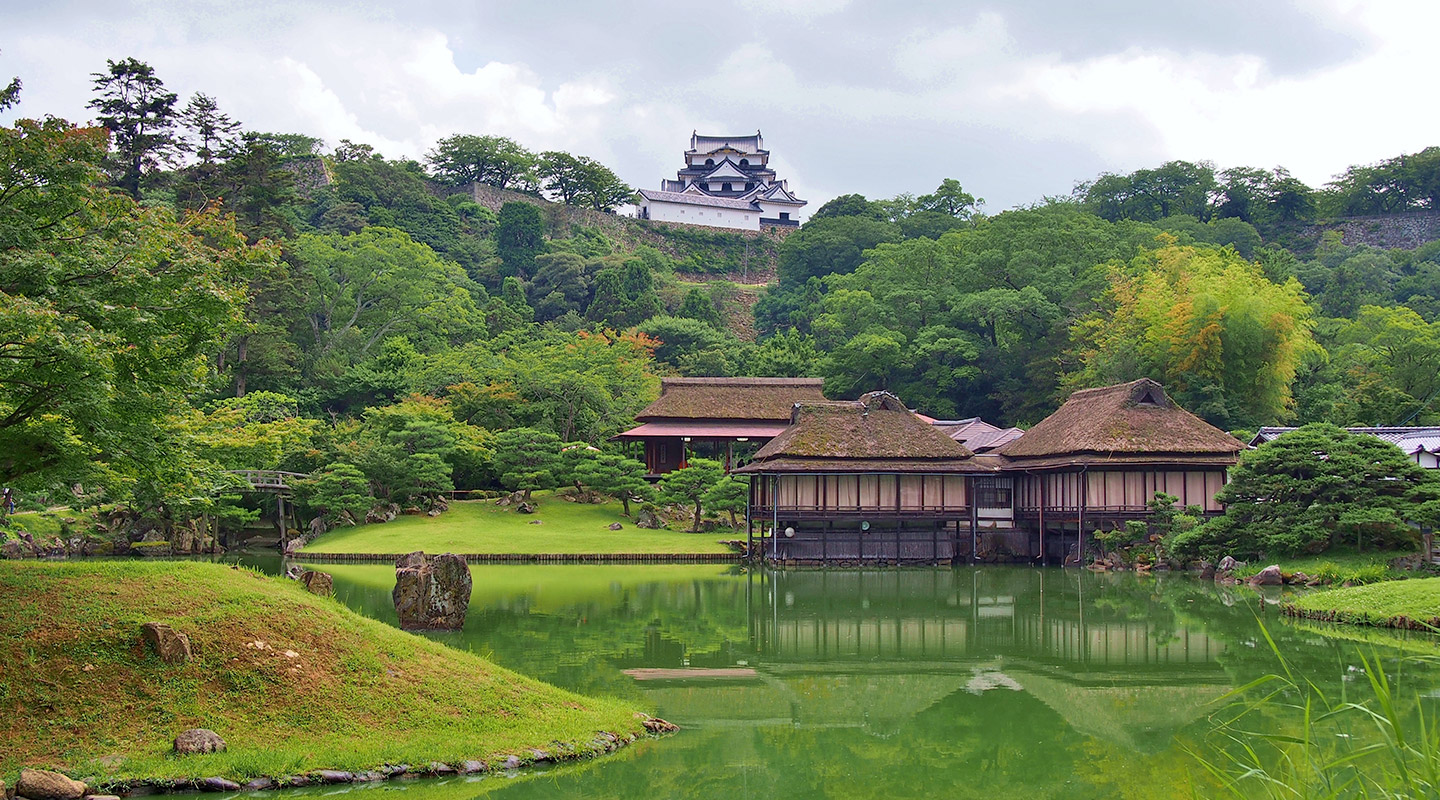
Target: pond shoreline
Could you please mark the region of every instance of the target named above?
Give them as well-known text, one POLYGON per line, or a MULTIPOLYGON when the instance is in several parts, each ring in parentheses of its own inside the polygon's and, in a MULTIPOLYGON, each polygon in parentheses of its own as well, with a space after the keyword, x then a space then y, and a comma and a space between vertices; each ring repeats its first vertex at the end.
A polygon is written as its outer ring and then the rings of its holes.
POLYGON ((371 770, 355 771, 316 769, 293 775, 257 776, 242 784, 220 776, 188 779, 142 778, 97 782, 85 797, 102 796, 138 797, 163 794, 271 791, 311 787, 377 783, 395 780, 416 780, 460 777, 513 776, 521 770, 559 765, 603 757, 645 738, 655 738, 678 731, 678 727, 654 717, 645 716, 642 723, 650 733, 646 737, 636 733, 618 734, 602 731, 590 742, 591 748, 575 748, 573 744, 557 742, 552 750, 532 750, 524 757, 511 754, 501 754, 487 759, 464 760, 453 764, 433 762, 417 768, 407 764, 385 764, 371 770))

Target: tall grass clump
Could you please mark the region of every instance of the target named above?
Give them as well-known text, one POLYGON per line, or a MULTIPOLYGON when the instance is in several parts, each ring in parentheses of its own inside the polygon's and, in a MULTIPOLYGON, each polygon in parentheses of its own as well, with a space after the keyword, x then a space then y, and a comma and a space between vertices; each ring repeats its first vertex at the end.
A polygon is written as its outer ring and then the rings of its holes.
POLYGON ((1298 800, 1329 798, 1440 798, 1440 719, 1417 701, 1410 707, 1398 693, 1397 682, 1387 674, 1377 654, 1356 653, 1364 679, 1352 687, 1342 686, 1338 697, 1308 678, 1296 674, 1262 624, 1261 629, 1281 669, 1229 692, 1219 702, 1232 701, 1215 719, 1208 754, 1194 753, 1202 766, 1229 797, 1298 800))

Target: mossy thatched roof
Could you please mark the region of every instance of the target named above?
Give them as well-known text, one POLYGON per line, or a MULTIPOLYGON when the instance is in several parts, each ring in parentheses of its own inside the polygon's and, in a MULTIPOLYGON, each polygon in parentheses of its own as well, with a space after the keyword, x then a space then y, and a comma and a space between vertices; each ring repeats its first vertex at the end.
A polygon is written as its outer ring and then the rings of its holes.
POLYGON ((637 415, 637 420, 647 422, 669 419, 704 419, 789 421, 794 404, 826 401, 821 389, 824 380, 816 378, 737 377, 733 378, 661 378, 661 395, 637 415))
POLYGON ((995 451, 1011 459, 1035 459, 1066 455, 1093 454, 1122 457, 1149 454, 1202 455, 1233 457, 1245 446, 1229 434, 1207 423, 1174 403, 1158 383, 1147 378, 1127 383, 1077 391, 1055 412, 1018 438, 995 451))
POLYGON ((741 470, 746 472, 785 471, 963 471, 973 453, 909 410, 893 394, 874 392, 849 402, 802 403, 794 407, 791 425, 760 449, 752 463, 741 470))

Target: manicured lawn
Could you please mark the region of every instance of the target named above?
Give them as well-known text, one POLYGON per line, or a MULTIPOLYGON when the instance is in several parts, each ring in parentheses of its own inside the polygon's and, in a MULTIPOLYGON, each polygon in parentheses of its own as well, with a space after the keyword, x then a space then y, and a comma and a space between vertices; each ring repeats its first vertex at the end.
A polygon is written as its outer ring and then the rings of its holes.
POLYGON ((680 554, 730 552, 721 540, 743 538, 745 533, 725 528, 706 534, 636 528, 632 519, 622 516, 620 503, 586 504, 568 502, 549 493, 536 492, 537 514, 526 515, 488 501, 458 501, 439 517, 403 516, 389 523, 343 528, 324 535, 306 547, 304 552, 325 553, 367 553, 396 554, 422 550, 426 552, 559 554, 672 553, 680 554), (615 521, 625 526, 620 532, 607 529, 615 521))
POLYGON ((1352 623, 1398 627, 1440 627, 1440 578, 1387 581, 1368 585, 1319 591, 1301 596, 1292 605, 1293 611, 1305 617, 1352 623))
POLYGON ((422 764, 473 759, 499 761, 506 753, 526 757, 530 747, 575 754, 597 753, 596 731, 626 736, 643 732, 630 707, 615 700, 583 697, 502 669, 486 660, 358 615, 334 600, 310 595, 298 583, 218 564, 187 562, 11 562, 0 563, 0 779, 12 781, 21 766, 58 768, 90 782, 130 778, 273 777, 325 768, 359 771, 390 763, 422 764), (194 656, 186 665, 166 665, 141 645, 140 624, 147 621, 167 623, 190 637, 194 656), (224 753, 179 757, 169 754, 172 737, 189 727, 213 728, 228 742, 224 753))

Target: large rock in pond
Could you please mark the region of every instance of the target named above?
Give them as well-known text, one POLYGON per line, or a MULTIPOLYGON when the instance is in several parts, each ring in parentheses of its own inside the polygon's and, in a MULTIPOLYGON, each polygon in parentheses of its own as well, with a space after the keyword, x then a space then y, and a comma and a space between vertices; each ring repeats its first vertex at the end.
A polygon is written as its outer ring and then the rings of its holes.
POLYGON ((322 596, 333 596, 333 579, 330 574, 311 570, 304 570, 300 574, 298 579, 310 593, 322 596))
POLYGON ((463 627, 472 587, 472 581, 465 558, 455 554, 441 554, 428 557, 422 552, 414 552, 401 557, 396 564, 396 583, 392 596, 402 629, 411 630, 438 629, 458 630, 463 627))
POLYGON ((25 768, 21 770, 15 789, 15 795, 33 800, 78 800, 87 793, 87 784, 72 779, 58 772, 25 768))
POLYGON ((142 637, 147 645, 167 664, 183 664, 189 661, 192 654, 188 636, 175 630, 166 624, 152 622, 141 625, 142 637))
POLYGON ((1278 586, 1284 583, 1282 572, 1278 565, 1270 565, 1261 570, 1249 579, 1250 586, 1278 586))
POLYGON ((178 754, 195 754, 219 752, 226 750, 226 745, 222 738, 213 730, 205 729, 189 729, 178 735, 173 742, 173 751, 178 754))

